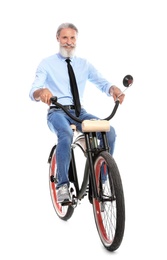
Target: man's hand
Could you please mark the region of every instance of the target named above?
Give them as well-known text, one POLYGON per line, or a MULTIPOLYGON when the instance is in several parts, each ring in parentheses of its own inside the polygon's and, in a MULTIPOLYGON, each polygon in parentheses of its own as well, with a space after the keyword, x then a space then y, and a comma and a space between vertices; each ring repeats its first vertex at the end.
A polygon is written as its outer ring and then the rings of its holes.
POLYGON ((40 100, 45 103, 49 105, 51 104, 50 99, 53 95, 52 94, 49 89, 45 88, 37 90, 34 92, 34 97, 36 100, 40 100))
POLYGON ((118 87, 114 86, 113 85, 110 89, 110 93, 113 97, 115 102, 118 98, 121 105, 124 99, 125 95, 118 87))

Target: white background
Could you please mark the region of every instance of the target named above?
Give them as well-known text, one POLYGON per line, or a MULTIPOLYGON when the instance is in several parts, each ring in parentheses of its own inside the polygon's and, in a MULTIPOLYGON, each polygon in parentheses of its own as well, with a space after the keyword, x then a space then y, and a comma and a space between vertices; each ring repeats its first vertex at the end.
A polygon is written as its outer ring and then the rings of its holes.
MULTIPOLYGON (((166 259, 166 234, 167 228, 166 221, 167 217, 166 210, 166 149, 167 145, 166 138, 166 67, 167 53, 166 26, 167 22, 166 11, 166 1, 103 0, 80 1, 76 0, 65 1, 45 0, 41 1, 9 0, 0 2, 0 31, 1 39, 0 43, 1 99, 0 105, 1 121, 0 149, 1 153, 0 198, 0 248, 0 258, 4 260, 15 259, 55 259, 59 256, 63 259, 78 259, 78 257, 101 257, 119 259, 138 259, 156 257, 160 259, 166 259), (77 55, 85 57, 97 67, 99 71, 116 85, 123 89, 122 80, 126 74, 131 74, 134 78, 134 85, 126 92, 126 98, 111 123, 117 131, 117 142, 114 156, 119 166, 124 187, 126 208, 126 227, 123 241, 119 249, 113 254, 106 251, 101 244, 96 230, 91 206, 86 199, 77 208, 72 218, 67 222, 63 222, 56 217, 50 198, 48 182, 48 168, 47 159, 55 138, 46 125, 46 116, 47 108, 44 104, 32 102, 28 96, 31 85, 34 79, 36 67, 43 58, 53 54, 59 49, 55 36, 58 25, 63 22, 72 22, 79 28, 77 55)), ((102 117, 107 115, 114 105, 113 100, 100 93, 94 86, 88 84, 85 95, 85 104, 88 110, 102 117)))

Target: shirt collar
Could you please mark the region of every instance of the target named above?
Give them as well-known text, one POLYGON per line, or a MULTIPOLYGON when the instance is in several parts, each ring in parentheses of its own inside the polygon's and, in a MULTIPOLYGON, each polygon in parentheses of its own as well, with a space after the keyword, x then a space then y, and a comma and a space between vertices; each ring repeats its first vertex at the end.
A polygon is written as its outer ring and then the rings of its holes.
MULTIPOLYGON (((67 58, 63 57, 60 53, 57 53, 58 58, 64 61, 68 58, 66 57, 67 58)), ((70 57, 70 60, 73 61, 74 57, 70 57)))

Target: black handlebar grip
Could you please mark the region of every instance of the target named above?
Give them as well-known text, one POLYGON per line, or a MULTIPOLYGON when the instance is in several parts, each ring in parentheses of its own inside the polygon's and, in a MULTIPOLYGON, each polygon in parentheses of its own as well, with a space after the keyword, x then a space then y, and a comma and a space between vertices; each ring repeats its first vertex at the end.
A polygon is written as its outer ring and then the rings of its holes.
POLYGON ((57 97, 55 96, 51 97, 50 99, 52 103, 57 102, 57 97))

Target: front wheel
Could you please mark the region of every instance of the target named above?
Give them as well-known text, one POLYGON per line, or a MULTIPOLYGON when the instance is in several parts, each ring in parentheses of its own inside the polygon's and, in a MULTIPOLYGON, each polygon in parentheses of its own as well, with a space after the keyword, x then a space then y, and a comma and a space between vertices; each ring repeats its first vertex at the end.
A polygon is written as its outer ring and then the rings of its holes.
POLYGON ((95 221, 99 236, 105 248, 110 251, 115 251, 120 245, 122 241, 124 233, 125 221, 125 207, 123 189, 120 174, 117 166, 115 161, 112 156, 108 153, 104 151, 100 153, 94 163, 94 169, 95 173, 96 183, 98 194, 98 199, 93 199, 93 208, 95 221))
POLYGON ((71 205, 62 206, 61 204, 57 202, 56 185, 56 172, 57 166, 55 153, 56 149, 56 146, 55 148, 52 152, 50 156, 49 165, 49 185, 50 193, 53 205, 54 208, 58 217, 65 221, 69 219, 72 215, 74 211, 74 207, 71 205))

